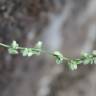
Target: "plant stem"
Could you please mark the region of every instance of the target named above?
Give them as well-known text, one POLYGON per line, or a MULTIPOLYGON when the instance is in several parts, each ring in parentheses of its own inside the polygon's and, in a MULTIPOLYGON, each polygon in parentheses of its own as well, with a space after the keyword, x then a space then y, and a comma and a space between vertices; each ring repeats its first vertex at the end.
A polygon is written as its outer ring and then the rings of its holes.
POLYGON ((69 60, 69 58, 65 57, 62 58, 67 61, 69 60))
POLYGON ((2 43, 0 43, 0 47, 1 46, 8 48, 11 47, 2 43))
MULTIPOLYGON (((53 54, 53 53, 47 50, 44 49, 40 51, 43 53, 53 54)), ((1 43, 0 42, 0 46, 2 46, 6 48, 12 47, 11 46, 1 43)), ((26 49, 24 47, 17 47, 18 50, 26 49)), ((63 59, 68 61, 69 59, 70 58, 64 57, 63 58, 63 59)), ((38 51, 38 49, 32 48, 33 51, 37 51, 36 50, 38 51)))

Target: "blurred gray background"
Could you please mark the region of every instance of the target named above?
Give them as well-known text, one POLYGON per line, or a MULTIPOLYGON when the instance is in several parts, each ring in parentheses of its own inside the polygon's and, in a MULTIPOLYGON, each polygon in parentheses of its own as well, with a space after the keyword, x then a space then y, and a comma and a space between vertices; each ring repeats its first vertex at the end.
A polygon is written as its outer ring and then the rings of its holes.
MULTIPOLYGON (((96 0, 0 0, 0 42, 7 44, 9 44, 14 40, 16 40, 20 45, 21 46, 30 47, 34 47, 37 41, 41 40, 43 42, 43 46, 49 50, 52 51, 58 50, 64 54, 64 56, 70 57, 71 58, 75 58, 79 57, 81 52, 89 52, 96 49, 96 45, 95 47, 96 41, 96 0)), ((96 67, 93 63, 93 65, 85 65, 81 64, 78 68, 77 70, 73 71, 69 70, 67 64, 64 63, 59 65, 56 64, 54 58, 51 57, 45 54, 43 54, 40 56, 34 56, 30 58, 26 57, 22 57, 21 55, 10 55, 5 48, 0 47, 0 96, 96 96, 96 67)))

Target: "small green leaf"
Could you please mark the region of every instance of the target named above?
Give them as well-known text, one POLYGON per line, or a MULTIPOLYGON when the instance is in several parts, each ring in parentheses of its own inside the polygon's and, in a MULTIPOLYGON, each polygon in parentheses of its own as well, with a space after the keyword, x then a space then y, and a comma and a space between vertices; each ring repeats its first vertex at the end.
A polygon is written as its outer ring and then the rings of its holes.
POLYGON ((72 70, 76 70, 77 68, 77 64, 70 62, 68 62, 69 68, 72 70))
POLYGON ((77 68, 77 64, 71 64, 72 67, 71 68, 72 70, 76 70, 77 68))
POLYGON ((40 55, 40 50, 38 49, 28 48, 26 48, 21 51, 21 52, 23 56, 28 56, 29 57, 33 55, 40 55))
POLYGON ((18 51, 12 48, 9 48, 8 51, 10 54, 18 54, 18 51))
POLYGON ((74 62, 78 65, 82 63, 83 62, 79 59, 75 59, 74 62))
POLYGON ((81 56, 86 57, 90 54, 87 54, 89 53, 83 52, 82 51, 81 56))
POLYGON ((33 53, 32 48, 28 48, 28 53, 27 54, 29 58, 31 56, 34 55, 34 51, 33 53))
POLYGON ((56 62, 57 64, 61 64, 62 62, 59 58, 57 59, 56 57, 56 62))
POLYGON ((35 48, 41 49, 42 47, 42 42, 40 41, 39 40, 35 46, 35 48))
POLYGON ((56 60, 56 62, 57 64, 61 64, 63 62, 64 58, 62 54, 58 51, 56 51, 51 55, 55 56, 56 60))
POLYGON ((96 64, 96 56, 94 59, 94 64, 96 64))
POLYGON ((94 62, 94 60, 92 58, 90 61, 90 64, 93 64, 94 62))
POLYGON ((35 53, 33 53, 31 48, 25 48, 25 49, 21 51, 22 55, 24 56, 28 56, 29 57, 33 55, 35 53))
POLYGON ((89 59, 85 59, 83 62, 84 66, 85 65, 90 63, 90 60, 89 59))
POLYGON ((19 46, 19 44, 14 40, 11 45, 12 48, 17 49, 19 46))
POLYGON ((91 53, 94 55, 96 55, 96 50, 95 50, 91 53))
POLYGON ((27 56, 28 54, 28 48, 23 48, 25 49, 21 50, 21 52, 23 56, 27 56))

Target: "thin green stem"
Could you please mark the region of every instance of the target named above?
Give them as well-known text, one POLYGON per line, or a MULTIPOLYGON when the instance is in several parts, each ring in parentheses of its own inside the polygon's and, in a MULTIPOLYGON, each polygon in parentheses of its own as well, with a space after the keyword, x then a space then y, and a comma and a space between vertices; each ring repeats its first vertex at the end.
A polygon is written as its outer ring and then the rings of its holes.
POLYGON ((32 56, 32 52, 33 52, 33 54, 37 54, 38 55, 39 53, 46 53, 52 56, 55 56, 57 65, 58 64, 62 63, 63 60, 67 61, 69 66, 73 70, 77 69, 77 65, 82 64, 82 63, 86 65, 86 64, 96 64, 96 50, 93 51, 92 53, 83 53, 82 56, 80 56, 80 58, 77 58, 77 59, 72 59, 68 57, 63 56, 64 55, 59 52, 59 51, 52 52, 44 48, 42 48, 42 46, 38 47, 35 46, 35 47, 32 48, 20 47, 18 43, 16 43, 16 41, 13 41, 11 45, 6 45, 6 44, 0 43, 0 46, 5 47, 5 48, 8 48, 8 50, 10 54, 14 54, 14 53, 17 54, 20 51, 21 52, 22 51, 23 52, 24 49, 25 53, 23 55, 26 55, 26 56, 32 56), (30 55, 30 53, 28 53, 28 52, 31 52, 31 55, 30 55), (26 52, 26 49, 27 49, 27 52, 26 52), (31 51, 30 50, 31 49, 31 51))
POLYGON ((0 42, 0 46, 2 46, 8 48, 11 46, 1 43, 0 42))
POLYGON ((65 57, 62 58, 67 61, 69 60, 69 58, 65 57))

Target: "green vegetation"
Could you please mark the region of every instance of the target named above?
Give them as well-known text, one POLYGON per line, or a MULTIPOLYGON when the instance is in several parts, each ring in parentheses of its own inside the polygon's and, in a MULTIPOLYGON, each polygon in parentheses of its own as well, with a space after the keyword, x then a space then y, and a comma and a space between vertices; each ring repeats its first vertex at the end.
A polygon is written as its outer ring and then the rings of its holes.
POLYGON ((42 44, 42 42, 40 41, 36 43, 38 44, 34 45, 36 46, 32 48, 20 47, 19 44, 15 41, 14 41, 9 45, 5 45, 7 44, 0 43, 0 46, 7 48, 9 53, 12 54, 19 54, 19 53, 23 55, 23 56, 27 56, 30 57, 34 55, 40 55, 42 53, 46 53, 52 56, 56 59, 56 63, 59 64, 64 63, 62 62, 67 61, 67 63, 70 69, 72 70, 76 70, 78 65, 82 64, 86 65, 87 64, 96 64, 96 50, 93 51, 88 53, 82 53, 80 57, 81 58, 71 59, 63 56, 63 54, 58 51, 50 52, 47 51, 43 49, 42 44))

